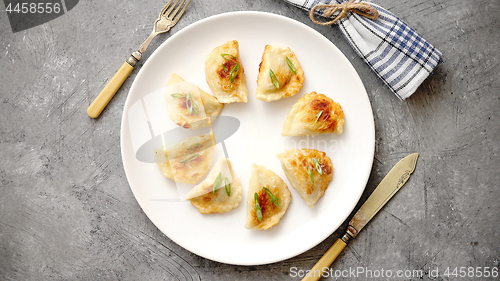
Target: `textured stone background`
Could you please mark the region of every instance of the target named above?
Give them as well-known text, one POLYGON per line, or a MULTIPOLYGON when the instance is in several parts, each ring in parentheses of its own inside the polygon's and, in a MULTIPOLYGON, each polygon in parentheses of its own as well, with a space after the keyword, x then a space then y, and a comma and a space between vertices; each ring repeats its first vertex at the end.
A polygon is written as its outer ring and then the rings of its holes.
MULTIPOLYGON (((270 265, 245 267, 221 264, 199 257, 176 245, 152 224, 135 201, 124 174, 119 147, 121 117, 127 93, 137 72, 135 70, 98 120, 87 118, 86 108, 130 53, 138 47, 150 32, 154 20, 165 1, 139 1, 83 0, 67 14, 48 23, 22 32, 12 33, 5 10, 1 4, 0 26, 0 280, 161 280, 299 280, 289 276, 291 267, 304 270, 310 269, 343 231, 345 226, 314 248, 292 259, 270 265)), ((445 61, 411 98, 404 102, 399 101, 350 48, 336 27, 314 26, 303 11, 277 0, 193 0, 182 20, 171 30, 171 34, 200 19, 223 12, 246 10, 264 11, 287 16, 313 27, 335 43, 350 60, 362 78, 373 107, 376 130, 376 152, 371 176, 362 201, 399 159, 411 152, 420 152, 418 168, 408 183, 332 265, 335 270, 363 267, 374 270, 424 270, 423 278, 396 278, 392 280, 449 280, 442 276, 431 279, 427 270, 438 268, 443 272, 446 267, 498 267, 500 256, 499 196, 500 104, 500 1, 438 0, 395 1, 381 0, 376 2, 399 16, 443 52, 445 61)), ((155 39, 141 65, 152 51, 168 38, 168 34, 155 39)), ((377 280, 360 276, 352 280, 377 280)))

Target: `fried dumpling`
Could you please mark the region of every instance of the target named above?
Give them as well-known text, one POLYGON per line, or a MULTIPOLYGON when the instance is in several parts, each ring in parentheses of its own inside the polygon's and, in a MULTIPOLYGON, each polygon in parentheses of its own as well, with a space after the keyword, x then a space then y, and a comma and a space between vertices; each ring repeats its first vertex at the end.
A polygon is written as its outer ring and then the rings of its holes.
POLYGON ((239 54, 239 46, 237 40, 229 41, 220 46, 215 48, 206 58, 205 67, 206 80, 210 88, 220 103, 247 102, 248 93, 243 65, 242 65, 239 54))
POLYGON ((285 48, 267 45, 265 48, 260 65, 258 74, 256 95, 257 99, 269 102, 292 96, 296 94, 302 87, 304 80, 304 73, 294 53, 287 47, 285 48))
POLYGON ((168 116, 179 126, 186 128, 190 128, 194 129, 199 127, 200 123, 207 119, 207 118, 199 89, 196 85, 184 81, 168 86, 165 92, 165 97, 167 105, 168 116))
POLYGON ((296 136, 313 135, 333 133, 342 134, 344 122, 344 114, 340 105, 327 96, 313 92, 312 92, 302 97, 293 107, 287 116, 287 118, 283 126, 282 136, 296 136))
POLYGON ((239 206, 242 199, 242 189, 240 185, 239 179, 236 179, 233 169, 232 163, 225 157, 221 157, 203 181, 191 189, 186 196, 186 200, 190 200, 191 204, 197 208, 202 214, 221 213, 227 212, 239 206))
POLYGON ((333 167, 330 159, 324 152, 313 149, 290 149, 277 154, 287 178, 292 186, 300 195, 305 201, 309 207, 314 209, 314 205, 324 194, 332 178, 333 167))
MULTIPOLYGON (((224 104, 219 102, 216 97, 213 96, 198 88, 202 99, 205 112, 206 115, 210 117, 219 115, 224 106, 224 104)), ((168 86, 184 81, 184 79, 180 77, 177 73, 173 73, 170 79, 168 80, 167 85, 168 86)))
POLYGON ((185 140, 158 148, 155 151, 155 160, 160 168, 163 175, 168 178, 172 179, 176 182, 191 184, 194 184, 205 176, 211 167, 215 153, 215 144, 212 133, 208 134, 192 137, 185 140))
POLYGON ((224 105, 218 102, 216 98, 199 89, 196 85, 185 81, 177 74, 173 73, 167 84, 167 89, 165 95, 169 116, 176 124, 185 128, 197 129, 201 127, 207 127, 210 123, 210 117, 214 122, 215 117, 219 115, 224 105))
POLYGON ((278 223, 285 213, 291 201, 291 194, 287 186, 280 177, 276 175, 273 171, 266 169, 265 167, 253 164, 250 180, 247 202, 246 228, 259 230, 271 228, 278 223), (258 208, 256 202, 256 195, 258 198, 258 208), (259 211, 261 219, 259 221, 259 211))

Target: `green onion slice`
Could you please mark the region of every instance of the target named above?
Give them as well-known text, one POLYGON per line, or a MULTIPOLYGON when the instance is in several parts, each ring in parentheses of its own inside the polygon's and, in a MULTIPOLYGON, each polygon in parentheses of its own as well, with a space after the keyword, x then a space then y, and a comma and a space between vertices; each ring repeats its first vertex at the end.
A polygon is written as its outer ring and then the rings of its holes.
POLYGON ((321 166, 316 158, 313 158, 313 161, 316 169, 320 175, 323 175, 322 167, 321 166))
POLYGON ((222 183, 221 176, 222 176, 221 171, 216 178, 213 185, 213 194, 217 193, 216 192, 220 187, 221 181, 222 183))
POLYGON ((323 112, 323 110, 322 110, 317 114, 316 115, 316 120, 313 122, 317 122, 321 116, 323 112))
POLYGON ((231 194, 231 186, 228 178, 226 176, 224 180, 225 182, 225 189, 228 196, 232 195, 231 194))
POLYGON ((236 56, 235 58, 234 56, 230 54, 224 53, 225 54, 221 54, 221 55, 224 59, 229 60, 233 59, 236 60, 236 56))
POLYGON ((185 98, 185 95, 180 93, 173 93, 175 94, 171 94, 172 97, 177 98, 185 98))
POLYGON ((191 93, 188 93, 186 99, 186 104, 188 111, 189 115, 191 115, 193 110, 193 103, 191 93))
POLYGON ((226 72, 229 70, 225 64, 222 64, 223 67, 226 72))
POLYGON ((232 83, 235 79, 237 76, 239 72, 239 62, 237 62, 235 66, 233 68, 230 73, 230 82, 232 83))
POLYGON ((193 144, 187 147, 188 150, 191 150, 196 148, 200 146, 202 144, 200 143, 196 143, 194 144, 193 144))
POLYGON ((279 82, 276 77, 273 71, 272 70, 271 68, 269 74, 272 82, 277 89, 281 88, 280 87, 279 82))
POLYGON ((286 61, 289 67, 294 74, 297 74, 296 69, 294 65, 287 56, 286 59, 286 61))
POLYGON ((263 188, 264 190, 270 198, 273 203, 276 207, 280 208, 280 205, 279 198, 278 198, 273 194, 272 193, 268 188, 264 187, 263 188))
POLYGON ((255 204, 255 208, 257 219, 260 221, 262 221, 262 212, 259 201, 259 197, 257 193, 254 194, 255 204))
POLYGON ((196 154, 190 154, 192 155, 188 156, 179 162, 182 163, 187 163, 192 161, 196 159, 199 155, 199 153, 194 153, 196 154))
POLYGON ((307 171, 311 180, 313 184, 315 183, 312 170, 308 167, 307 171))
POLYGON ((195 114, 195 115, 199 115, 199 110, 198 106, 196 102, 192 102, 193 106, 193 110, 195 114))

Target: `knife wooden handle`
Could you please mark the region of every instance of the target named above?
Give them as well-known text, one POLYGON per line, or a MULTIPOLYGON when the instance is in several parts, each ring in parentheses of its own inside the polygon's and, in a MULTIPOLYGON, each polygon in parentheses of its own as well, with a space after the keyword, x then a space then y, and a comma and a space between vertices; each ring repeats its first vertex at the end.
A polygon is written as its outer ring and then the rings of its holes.
POLYGON ((319 280, 322 275, 324 271, 326 271, 346 246, 347 244, 339 238, 336 241, 322 257, 314 266, 311 270, 310 273, 305 276, 301 281, 315 281, 319 280))
POLYGON ((128 62, 124 62, 123 64, 116 73, 110 80, 100 93, 88 108, 86 113, 92 118, 97 118, 101 113, 107 105, 111 99, 122 85, 134 68, 128 62))

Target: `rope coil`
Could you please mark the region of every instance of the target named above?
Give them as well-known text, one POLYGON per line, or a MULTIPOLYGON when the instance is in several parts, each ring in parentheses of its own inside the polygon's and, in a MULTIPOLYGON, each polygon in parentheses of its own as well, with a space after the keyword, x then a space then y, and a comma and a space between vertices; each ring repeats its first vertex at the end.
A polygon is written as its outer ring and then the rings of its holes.
POLYGON ((367 3, 359 2, 355 3, 355 0, 349 0, 348 2, 344 2, 340 4, 333 3, 327 4, 318 4, 314 6, 311 10, 309 15, 311 20, 315 23, 321 25, 330 25, 335 23, 341 19, 347 16, 348 12, 353 12, 373 20, 377 19, 379 15, 378 11, 369 4, 367 3), (335 13, 339 13, 333 20, 325 22, 316 20, 314 17, 316 10, 323 10, 322 16, 327 17, 332 17, 335 13))

